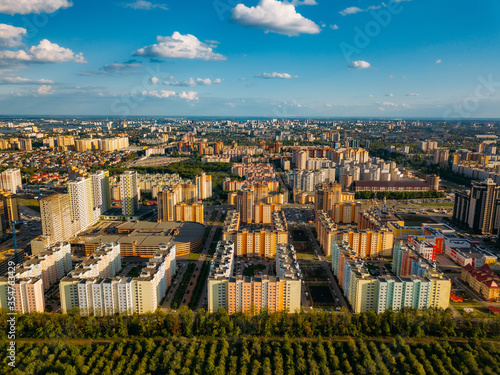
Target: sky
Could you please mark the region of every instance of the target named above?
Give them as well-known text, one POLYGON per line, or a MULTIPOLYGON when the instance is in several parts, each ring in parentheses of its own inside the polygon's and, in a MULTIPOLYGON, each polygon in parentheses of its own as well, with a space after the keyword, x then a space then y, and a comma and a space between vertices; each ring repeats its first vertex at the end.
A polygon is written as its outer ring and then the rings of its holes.
POLYGON ((0 115, 103 115, 113 117, 142 116, 192 116, 325 117, 422 118, 452 119, 500 118, 500 2, 493 0, 474 2, 462 0, 282 0, 99 0, 0 0, 0 115))

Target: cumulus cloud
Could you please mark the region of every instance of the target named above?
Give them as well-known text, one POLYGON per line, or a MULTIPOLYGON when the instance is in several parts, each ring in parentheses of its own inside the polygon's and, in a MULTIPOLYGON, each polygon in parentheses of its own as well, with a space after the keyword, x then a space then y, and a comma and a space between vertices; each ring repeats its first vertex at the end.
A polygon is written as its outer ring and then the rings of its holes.
POLYGON ((349 68, 354 69, 363 69, 370 68, 371 66, 371 64, 365 61, 359 60, 361 61, 352 61, 348 66, 349 68))
POLYGON ((179 97, 183 99, 185 99, 189 101, 194 100, 198 100, 197 92, 189 91, 188 92, 184 91, 181 93, 179 93, 179 97))
POLYGON ((333 30, 338 30, 339 28, 339 26, 335 24, 331 25, 330 24, 330 28, 333 30))
POLYGON ((394 97, 394 94, 390 93, 385 95, 387 97, 394 97))
POLYGON ((86 63, 82 53, 75 53, 69 49, 60 46, 45 39, 36 46, 31 46, 28 50, 8 51, 0 51, 0 61, 8 62, 21 63, 58 63, 67 62, 86 63))
POLYGON ((5 77, 0 77, 0 84, 9 85, 13 85, 34 84, 54 84, 55 82, 50 80, 44 79, 40 79, 38 80, 34 79, 30 79, 17 76, 3 76, 5 77))
POLYGON ((202 42, 193 35, 189 34, 183 35, 176 31, 170 36, 157 36, 157 42, 159 43, 153 45, 144 47, 134 52, 133 55, 157 58, 171 58, 194 59, 221 61, 226 60, 226 57, 213 51, 214 45, 210 46, 202 42))
POLYGON ((155 77, 151 77, 150 81, 151 83, 151 84, 155 85, 159 82, 159 78, 155 77))
POLYGON ((8 47, 6 48, 17 47, 22 45, 22 38, 26 35, 27 31, 26 29, 5 24, 0 24, 0 47, 8 47))
POLYGON ((264 73, 256 75, 255 74, 255 78, 275 79, 287 79, 298 78, 298 76, 297 75, 293 76, 287 73, 282 73, 274 72, 272 73, 264 73))
POLYGON ((187 100, 189 101, 198 100, 198 93, 193 91, 185 91, 178 93, 174 91, 166 90, 151 90, 149 91, 143 91, 141 95, 145 96, 163 99, 166 98, 175 98, 175 97, 187 100))
POLYGON ((168 10, 167 6, 164 4, 154 3, 147 1, 141 0, 137 0, 136 2, 130 3, 125 4, 125 7, 128 7, 133 9, 144 10, 160 9, 164 10, 168 10))
POLYGON ((73 3, 67 0, 2 0, 0 3, 0 13, 3 13, 11 15, 18 14, 43 13, 52 13, 59 9, 63 9, 71 7, 73 3))
POLYGON ((415 93, 410 93, 406 94, 406 96, 418 96, 421 94, 415 93))
POLYGON ((219 78, 214 79, 206 78, 196 78, 196 79, 191 77, 189 80, 181 81, 165 81, 164 83, 165 85, 174 86, 186 87, 205 86, 210 86, 216 84, 220 84, 224 81, 223 80, 219 78))
POLYGON ((172 91, 164 90, 152 90, 150 91, 143 91, 142 94, 143 96, 147 96, 159 98, 168 98, 176 95, 176 92, 172 91))
POLYGON ((440 59, 436 60, 436 64, 440 64, 442 61, 443 60, 440 59))
POLYGON ((35 90, 36 94, 41 95, 50 95, 54 93, 52 86, 48 85, 42 85, 35 90))
POLYGON ((316 34, 320 33, 320 28, 317 24, 297 13, 294 3, 287 3, 274 0, 260 0, 257 6, 247 7, 243 4, 238 4, 232 11, 232 20, 240 25, 264 29, 266 33, 271 32, 291 36, 297 36, 301 34, 316 34))

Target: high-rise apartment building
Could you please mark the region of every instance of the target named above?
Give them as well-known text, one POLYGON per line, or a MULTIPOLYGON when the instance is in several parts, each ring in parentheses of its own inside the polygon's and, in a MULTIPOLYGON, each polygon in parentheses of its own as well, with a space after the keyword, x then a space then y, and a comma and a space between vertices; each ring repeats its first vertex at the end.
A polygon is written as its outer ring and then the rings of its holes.
POLYGON ((55 194, 40 200, 41 221, 43 234, 48 240, 48 244, 52 244, 61 241, 66 241, 81 230, 79 218, 73 219, 71 208, 70 194, 55 194))
MULTIPOLYGON (((346 243, 339 244, 334 243, 332 250, 332 270, 337 277, 346 297, 349 301, 354 312, 359 313, 370 311, 382 313, 389 309, 396 311, 406 308, 421 309, 433 308, 444 309, 448 308, 451 288, 451 283, 449 279, 435 269, 428 263, 420 269, 420 274, 402 275, 395 272, 398 276, 384 275, 376 277, 371 275, 353 249, 346 243)), ((401 264, 398 259, 402 258, 400 245, 394 247, 395 262, 401 264)), ((421 262, 427 262, 425 259, 421 258, 421 262)), ((398 267, 393 265, 393 269, 398 267)))
POLYGON ((293 245, 279 244, 276 248, 276 276, 245 277, 241 276, 233 276, 233 267, 235 254, 234 243, 230 241, 222 241, 217 244, 216 252, 211 264, 208 282, 208 310, 215 313, 219 308, 225 309, 229 314, 240 313, 248 313, 259 314, 264 308, 271 313, 286 310, 290 312, 300 311, 301 287, 301 274, 293 245))
POLYGON ((482 234, 487 234, 496 233, 500 225, 499 219, 500 211, 500 186, 490 179, 483 181, 472 181, 472 186, 470 192, 463 191, 455 193, 455 201, 452 219, 462 225, 466 226, 475 233, 482 234))
POLYGON ((136 171, 127 171, 120 176, 120 188, 122 204, 122 215, 127 216, 132 216, 139 208, 139 191, 137 173, 136 171))
POLYGON ((92 276, 88 273, 81 273, 72 272, 60 281, 61 309, 64 313, 76 308, 81 315, 95 315, 99 316, 117 314, 143 314, 155 311, 171 283, 176 267, 175 252, 175 246, 168 247, 162 244, 145 266, 138 277, 113 277, 101 275, 92 276))
POLYGON ((67 242, 60 242, 37 254, 31 256, 20 266, 16 270, 16 278, 41 278, 43 282, 43 289, 46 290, 66 275, 72 269, 71 256, 71 245, 67 242))
POLYGON ((157 203, 158 211, 158 221, 191 221, 203 223, 204 219, 203 214, 203 204, 198 204, 196 184, 179 184, 174 186, 169 187, 158 193, 158 199, 157 203))
POLYGON ((0 173, 0 189, 1 189, 7 192, 16 193, 20 192, 22 189, 22 184, 21 173, 19 168, 10 168, 0 173))
MULTIPOLYGON (((80 231, 84 231, 90 226, 96 223, 99 219, 100 212, 98 210, 94 205, 94 192, 92 184, 92 177, 80 177, 75 180, 68 182, 68 188, 71 204, 71 219, 80 223, 80 231)), ((68 221, 68 218, 64 219, 68 221)))
POLYGON ((210 198, 212 195, 212 177, 211 175, 207 175, 205 172, 201 172, 201 175, 195 177, 195 182, 198 192, 198 198, 202 200, 205 199, 210 198))
POLYGON ((41 278, 32 277, 26 278, 16 278, 14 282, 7 277, 0 277, 0 309, 6 309, 10 312, 16 312, 26 314, 36 312, 43 313, 45 308, 44 292, 43 287, 43 282, 41 278), (14 301, 9 301, 7 297, 11 295, 11 292, 14 298, 14 301))
POLYGON ((109 171, 100 170, 95 173, 91 175, 92 180, 93 198, 93 206, 97 209, 99 216, 105 212, 111 208, 110 185, 109 175, 109 171))

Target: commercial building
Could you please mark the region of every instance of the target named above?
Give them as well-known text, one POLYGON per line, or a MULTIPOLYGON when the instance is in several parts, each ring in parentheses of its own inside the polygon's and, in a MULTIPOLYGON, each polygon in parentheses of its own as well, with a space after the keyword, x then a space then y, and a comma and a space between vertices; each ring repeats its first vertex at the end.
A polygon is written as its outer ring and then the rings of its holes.
POLYGON ((490 179, 483 181, 472 181, 472 186, 470 191, 461 191, 455 193, 455 201, 452 219, 457 223, 464 226, 478 234, 486 234, 497 233, 500 226, 499 220, 497 217, 500 213, 499 204, 500 206, 500 186, 490 179))
POLYGON ((0 173, 0 189, 1 189, 7 192, 16 193, 22 191, 22 185, 21 172, 19 168, 10 168, 0 173))
POLYGON ((240 313, 246 313, 259 314, 263 309, 271 313, 285 310, 289 312, 300 311, 301 287, 302 275, 297 260, 296 253, 292 245, 278 244, 275 249, 276 259, 276 276, 245 277, 241 276, 233 277, 233 267, 235 254, 234 243, 230 241, 222 241, 217 244, 216 252, 212 261, 208 281, 208 308, 210 312, 215 312, 220 308, 225 309, 229 314, 240 313))
POLYGON ((439 191, 440 176, 431 175, 433 176, 426 176, 425 181, 417 180, 388 181, 354 181, 354 190, 357 192, 363 191, 384 192, 414 192, 439 191))
POLYGON ((135 222, 127 222, 116 227, 117 234, 101 235, 87 239, 80 244, 84 249, 86 255, 92 254, 101 244, 109 242, 115 242, 120 243, 121 255, 125 257, 142 257, 149 258, 153 256, 162 244, 169 246, 176 245, 176 254, 179 256, 186 255, 201 248, 203 241, 205 230, 205 225, 193 222, 163 222, 159 223, 142 221, 135 222))
POLYGON ((71 273, 60 281, 61 309, 64 314, 76 308, 81 315, 95 315, 99 316, 117 314, 141 314, 154 312, 158 306, 172 280, 176 267, 176 253, 175 246, 169 247, 162 244, 145 266, 138 277, 90 276, 86 273, 71 273))

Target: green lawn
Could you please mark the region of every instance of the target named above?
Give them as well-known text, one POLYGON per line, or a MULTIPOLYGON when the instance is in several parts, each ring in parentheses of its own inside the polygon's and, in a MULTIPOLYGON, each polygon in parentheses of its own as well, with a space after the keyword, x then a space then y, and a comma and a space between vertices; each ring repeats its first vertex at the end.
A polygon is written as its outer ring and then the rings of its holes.
POLYGON ((37 199, 23 199, 21 198, 17 200, 20 205, 23 205, 35 211, 40 212, 40 208, 39 203, 37 199))
POLYGON ((198 253, 190 253, 188 256, 188 260, 191 261, 197 261, 199 258, 200 254, 198 253))

